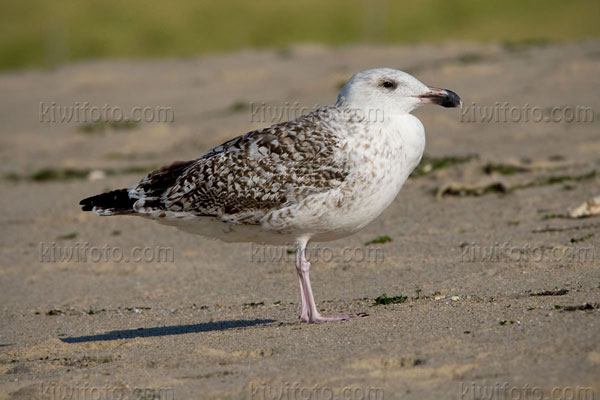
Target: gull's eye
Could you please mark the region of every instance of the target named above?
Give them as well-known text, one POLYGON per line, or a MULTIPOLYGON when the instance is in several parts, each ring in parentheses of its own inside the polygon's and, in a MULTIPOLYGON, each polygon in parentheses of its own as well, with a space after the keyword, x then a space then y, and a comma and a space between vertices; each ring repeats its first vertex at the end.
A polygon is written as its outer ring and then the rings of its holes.
POLYGON ((397 87, 397 83, 393 81, 389 80, 384 80, 381 84, 381 86, 387 89, 391 89, 392 90, 396 88, 397 87))

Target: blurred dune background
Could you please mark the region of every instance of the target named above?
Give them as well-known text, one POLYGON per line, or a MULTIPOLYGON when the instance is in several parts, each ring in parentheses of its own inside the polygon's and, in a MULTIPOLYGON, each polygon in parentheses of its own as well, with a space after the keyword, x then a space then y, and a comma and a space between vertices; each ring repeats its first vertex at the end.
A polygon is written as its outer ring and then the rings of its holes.
POLYGON ((247 48, 278 48, 285 52, 288 45, 301 42, 341 45, 359 42, 398 44, 452 40, 495 41, 514 46, 596 37, 599 33, 600 2, 595 0, 576 0, 570 1, 548 0, 490 2, 474 0, 432 0, 410 1, 372 0, 343 0, 251 1, 233 0, 225 2, 182 0, 163 2, 103 0, 87 1, 68 0, 62 1, 41 0, 13 1, 2 0, 0 6, 0 69, 11 69, 35 66, 50 67, 73 61, 103 58, 141 58, 182 57, 247 48))

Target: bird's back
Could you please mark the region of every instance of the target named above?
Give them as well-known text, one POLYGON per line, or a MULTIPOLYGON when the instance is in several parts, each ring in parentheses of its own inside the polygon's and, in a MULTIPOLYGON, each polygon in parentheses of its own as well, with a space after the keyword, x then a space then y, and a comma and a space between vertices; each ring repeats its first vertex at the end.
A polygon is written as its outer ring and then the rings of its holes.
POLYGON ((340 144, 343 139, 330 122, 336 119, 331 113, 337 113, 335 107, 327 107, 292 121, 278 124, 240 136, 212 149, 204 156, 193 161, 178 162, 150 173, 137 184, 129 188, 111 192, 119 196, 103 194, 85 199, 81 202, 85 211, 93 210, 100 215, 132 214, 161 219, 188 219, 194 217, 215 217, 234 224, 260 224, 263 217, 270 212, 287 207, 301 201, 312 194, 329 190, 341 184, 348 174, 348 166, 340 151, 340 144))

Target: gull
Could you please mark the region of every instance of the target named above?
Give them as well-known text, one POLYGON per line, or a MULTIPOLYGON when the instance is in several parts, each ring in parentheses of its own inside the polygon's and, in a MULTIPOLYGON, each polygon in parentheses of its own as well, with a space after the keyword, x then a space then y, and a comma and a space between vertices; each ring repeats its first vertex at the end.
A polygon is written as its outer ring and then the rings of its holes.
POLYGON ((133 186, 100 194, 80 201, 83 211, 92 211, 101 216, 124 215, 140 216, 195 234, 230 242, 253 242, 276 245, 294 243, 296 250, 296 269, 300 285, 301 303, 300 321, 311 323, 349 320, 363 315, 323 316, 319 313, 312 292, 306 250, 308 243, 336 240, 357 232, 381 214, 392 202, 411 173, 421 160, 425 146, 425 134, 423 124, 409 112, 423 104, 430 103, 448 107, 456 107, 462 104, 458 95, 450 90, 429 87, 405 72, 388 68, 377 68, 356 73, 342 88, 335 104, 318 109, 296 119, 249 132, 215 147, 199 159, 174 163, 149 173, 133 186))

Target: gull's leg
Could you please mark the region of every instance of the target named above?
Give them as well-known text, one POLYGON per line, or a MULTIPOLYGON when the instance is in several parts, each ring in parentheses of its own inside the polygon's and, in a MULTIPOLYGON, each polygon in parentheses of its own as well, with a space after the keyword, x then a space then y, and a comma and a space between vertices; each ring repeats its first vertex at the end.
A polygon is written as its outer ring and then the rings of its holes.
POLYGON ((301 319, 303 322, 314 323, 320 323, 334 321, 350 320, 365 315, 342 315, 334 317, 325 317, 321 316, 317 309, 312 292, 309 273, 310 269, 310 263, 306 260, 305 251, 308 240, 302 239, 297 241, 297 249, 296 266, 301 288, 301 296, 302 304, 301 319))
POLYGON ((300 319, 304 322, 309 322, 308 307, 304 290, 302 278, 301 273, 301 254, 300 250, 296 250, 296 267, 298 275, 300 285, 301 301, 301 312, 300 319))

